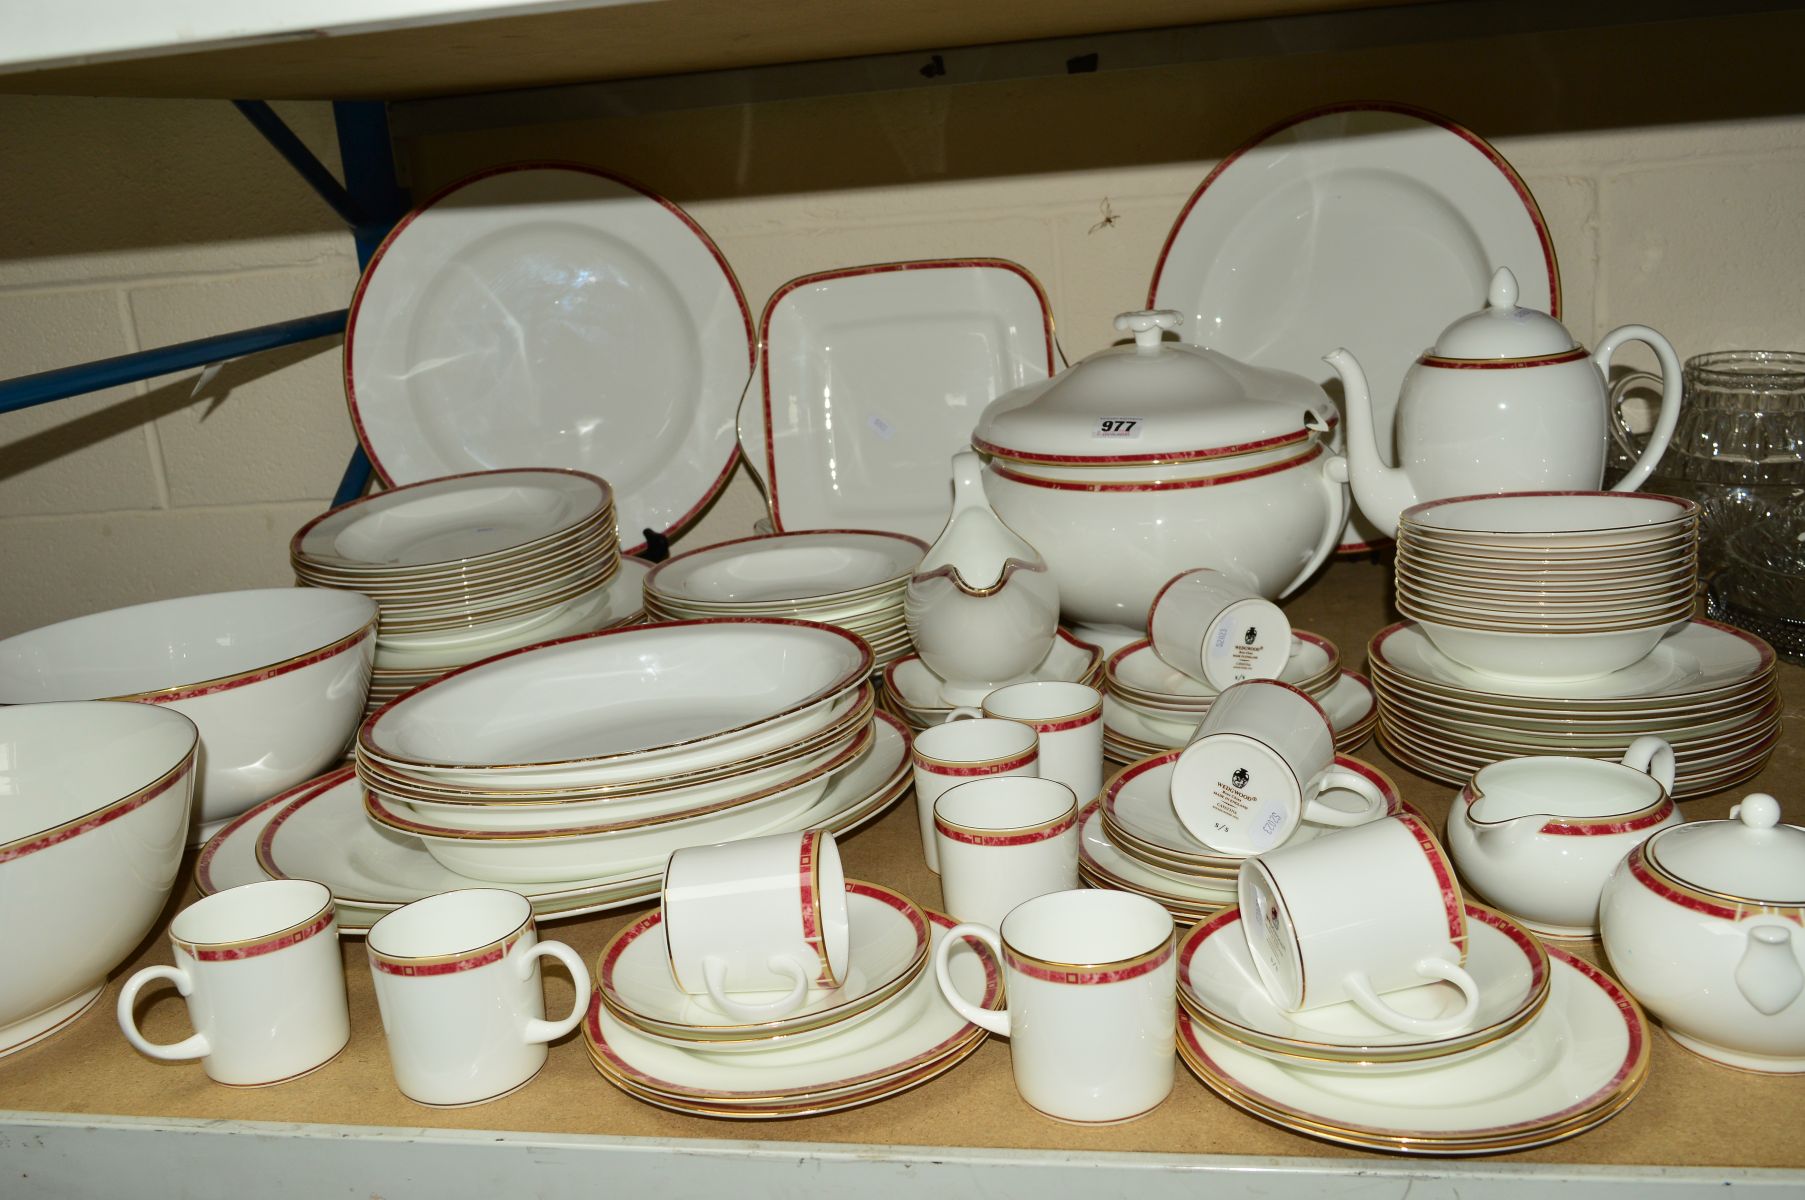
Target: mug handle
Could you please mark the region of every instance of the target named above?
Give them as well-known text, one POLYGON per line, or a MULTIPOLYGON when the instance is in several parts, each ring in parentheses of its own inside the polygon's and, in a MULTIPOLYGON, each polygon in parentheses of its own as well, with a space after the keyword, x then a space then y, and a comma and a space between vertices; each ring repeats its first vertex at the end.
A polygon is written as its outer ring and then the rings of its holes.
POLYGON ((974 938, 988 945, 998 964, 1004 960, 998 932, 979 923, 962 923, 949 930, 935 951, 934 966, 937 982, 948 1004, 965 1019, 999 1036, 1010 1037, 1011 1024, 1008 1009, 990 1010, 979 1008, 957 992, 952 982, 946 961, 952 950, 964 937, 974 938))
POLYGON ((1649 775, 1671 794, 1676 780, 1676 756, 1670 744, 1661 738, 1653 735, 1640 737, 1631 743, 1621 761, 1626 766, 1649 775))
POLYGON ((752 1021, 778 1018, 789 1014, 800 1008, 806 999, 811 981, 811 975, 793 955, 779 954, 771 957, 767 963, 769 969, 790 976, 793 981, 792 989, 779 999, 761 1004, 749 1004, 730 999, 726 993, 727 960, 717 956, 706 956, 703 961, 704 980, 708 995, 723 1012, 738 1019, 752 1021))
POLYGON ((576 1027, 586 1013, 591 987, 590 977, 582 958, 566 944, 555 941, 539 942, 519 959, 518 971, 522 979, 528 978, 540 957, 556 958, 570 973, 575 989, 573 1009, 565 1019, 555 1022, 538 1019, 528 1020, 523 1033, 523 1041, 528 1044, 546 1043, 563 1036, 576 1027))
POLYGON ((118 1024, 129 1043, 146 1056, 163 1061, 181 1061, 205 1057, 210 1051, 210 1043, 203 1033, 198 1032, 177 1043, 153 1043, 144 1038, 136 1025, 134 1011, 136 1000, 142 988, 156 979, 165 979, 174 983, 179 993, 185 998, 191 995, 193 988, 192 979, 186 972, 173 966, 157 965, 142 969, 131 976, 123 986, 116 1007, 118 1024))
POLYGON ((971 719, 981 719, 985 715, 980 707, 966 706, 959 706, 951 709, 948 715, 942 720, 942 724, 947 724, 958 720, 971 719))
POLYGON ((1475 980, 1461 967, 1442 958, 1427 958, 1418 962, 1415 972, 1426 980, 1441 980, 1452 983, 1462 991, 1466 1001, 1460 1012, 1451 1017, 1435 1019, 1410 1017, 1387 1004, 1374 990, 1365 972, 1355 972, 1345 978, 1344 983, 1353 1002, 1370 1017, 1393 1030, 1422 1036, 1435 1037, 1457 1032, 1470 1023, 1477 1010, 1479 994, 1475 980))
POLYGON ((1303 808, 1303 819, 1319 824, 1340 827, 1349 827, 1365 824, 1388 815, 1389 801, 1372 781, 1346 768, 1332 766, 1315 778, 1313 791, 1303 808), (1352 791, 1362 799, 1363 807, 1355 812, 1320 803, 1320 792, 1330 788, 1352 791))
MULTIPOLYGON (((1646 480, 1666 450, 1676 428, 1682 399, 1682 369, 1676 353, 1665 337, 1648 326, 1626 325, 1612 331, 1603 338, 1593 352, 1592 361, 1607 381, 1610 361, 1617 348, 1627 341, 1641 341, 1654 351, 1662 372, 1662 400, 1658 418, 1640 455, 1630 470, 1611 490, 1622 492, 1635 491, 1646 480)), ((1616 391, 1612 389, 1612 413, 1617 414, 1616 391)), ((1621 418, 1614 416, 1611 424, 1621 418)))

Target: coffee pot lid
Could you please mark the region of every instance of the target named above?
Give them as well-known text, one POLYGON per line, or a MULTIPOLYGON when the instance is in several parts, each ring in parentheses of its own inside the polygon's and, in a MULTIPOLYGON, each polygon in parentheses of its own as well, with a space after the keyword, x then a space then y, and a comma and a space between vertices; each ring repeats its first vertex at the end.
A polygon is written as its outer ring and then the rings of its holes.
POLYGON ((1805 905, 1805 828, 1779 823, 1780 806, 1773 796, 1757 792, 1746 797, 1731 813, 1731 819, 1685 823, 1664 829, 1645 844, 1645 855, 1653 866, 1679 882, 1718 895, 1755 904, 1788 907, 1805 905))
POLYGON ((1507 268, 1500 267, 1492 277, 1485 307, 1456 320, 1443 331, 1427 359, 1494 360, 1534 358, 1565 354, 1579 348, 1562 323, 1543 311, 1518 306, 1519 288, 1514 274, 1507 268))

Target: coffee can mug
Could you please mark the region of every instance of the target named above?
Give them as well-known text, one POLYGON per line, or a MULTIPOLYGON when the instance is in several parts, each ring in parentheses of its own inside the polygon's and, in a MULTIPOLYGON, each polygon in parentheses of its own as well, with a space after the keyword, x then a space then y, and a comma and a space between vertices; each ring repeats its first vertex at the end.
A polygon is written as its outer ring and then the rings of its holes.
POLYGON ((784 1016, 803 1005, 812 987, 837 988, 846 978, 850 949, 845 880, 836 841, 830 832, 816 830, 772 835, 674 851, 667 862, 662 891, 662 923, 674 980, 685 993, 708 996, 724 1013, 749 1021, 784 1016), (759 993, 779 990, 777 998, 757 1003, 733 999, 730 993, 759 993))
POLYGON ((1018 1090, 1026 1103, 1054 1119, 1081 1124, 1115 1123, 1132 1119, 1157 1107, 1172 1090, 1176 1049, 1176 969, 1174 923, 1165 909, 1147 898, 1114 891, 1072 890, 1037 897, 1014 908, 997 928, 966 922, 949 931, 936 950, 934 963, 938 984, 952 1007, 968 1020, 1010 1040, 1012 1068, 1018 1090), (1006 1010, 982 1010, 955 990, 948 969, 949 952, 965 935, 984 941, 1003 964, 1006 1010))
POLYGON ((1102 692, 1085 684, 1055 681, 1037 681, 1003 686, 987 694, 980 708, 960 707, 947 720, 983 717, 1016 721, 1029 726, 1038 735, 1039 777, 1055 780, 1069 787, 1082 803, 1087 803, 1101 792, 1103 771, 1102 736, 1102 692))
POLYGON ((1238 879, 1238 900, 1251 956, 1265 989, 1280 1007, 1295 1012, 1350 1001, 1375 1020, 1399 1032, 1436 1037, 1460 1031, 1471 1021, 1480 1000, 1477 984, 1464 968, 1468 937, 1464 901, 1447 856, 1422 821, 1405 812, 1244 861, 1238 879), (1466 1000, 1460 1012, 1441 1019, 1413 1018, 1383 1001, 1383 994, 1442 981, 1454 985, 1466 1000))
POLYGON ((935 804, 935 830, 938 843, 943 901, 947 912, 957 920, 997 926, 1012 908, 1039 895, 1078 888, 1078 800, 1068 786, 1048 778, 988 777, 960 784, 946 791, 935 804))
POLYGON ((530 1082, 547 1060, 547 1044, 573 1030, 586 1012, 591 980, 581 957, 566 944, 539 941, 530 903, 518 893, 494 888, 450 891, 414 902, 383 916, 371 928, 365 944, 393 1071, 399 1089, 410 1099, 429 1106, 468 1106, 499 1098, 530 1082), (569 972, 576 990, 572 1010, 562 1021, 546 1021, 540 958, 558 959, 569 972))
POLYGON ((933 805, 947 789, 969 780, 993 775, 1039 777, 1038 736, 1031 727, 1015 721, 984 717, 969 720, 953 719, 915 734, 910 750, 920 832, 927 866, 937 874, 940 869, 933 825, 933 805))
POLYGON ((179 912, 168 930, 175 963, 144 968, 125 981, 115 1011, 126 1040, 147 1056, 168 1062, 199 1058, 208 1078, 234 1087, 267 1086, 306 1074, 332 1060, 349 1041, 349 1027, 345 983, 332 895, 322 884, 301 880, 272 880, 231 888, 202 899, 179 912), (138 1030, 133 1008, 143 987, 159 979, 173 982, 184 999, 195 1034, 175 1044, 151 1043, 138 1030))
POLYGON ((1148 617, 1149 639, 1156 656, 1173 668, 1219 690, 1248 679, 1278 677, 1290 659, 1293 633, 1287 616, 1275 603, 1221 572, 1201 567, 1178 575, 1167 582, 1155 596, 1148 617))
POLYGON ((1387 800, 1372 780, 1335 764, 1334 725, 1314 699, 1297 688, 1275 680, 1251 680, 1228 687, 1213 702, 1174 765, 1170 790, 1176 815, 1196 840, 1221 853, 1255 855, 1282 845, 1303 821, 1336 826, 1360 825, 1376 819, 1387 811, 1387 800), (1357 805, 1346 807, 1322 800, 1322 793, 1332 788, 1351 794, 1357 805))

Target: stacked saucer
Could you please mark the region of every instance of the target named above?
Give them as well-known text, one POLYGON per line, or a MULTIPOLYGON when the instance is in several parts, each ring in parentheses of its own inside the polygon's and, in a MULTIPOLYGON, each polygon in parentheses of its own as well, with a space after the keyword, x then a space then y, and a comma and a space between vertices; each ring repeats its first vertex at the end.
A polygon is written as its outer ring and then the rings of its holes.
POLYGON ((1403 766, 1445 783, 1461 784, 1483 767, 1514 756, 1557 754, 1616 760, 1638 736, 1656 735, 1673 745, 1677 761, 1676 798, 1709 794, 1758 773, 1779 740, 1782 708, 1773 649, 1752 634, 1715 622, 1692 620, 1668 635, 1642 661, 1604 676, 1569 682, 1525 681, 1476 671, 1441 654, 1420 626, 1407 620, 1380 630, 1368 645, 1368 657, 1381 714, 1380 736, 1389 754, 1403 766))
MULTIPOLYGON (((941 693, 943 681, 914 654, 908 654, 891 663, 882 670, 883 704, 917 731, 941 723, 954 714, 956 706, 941 693)), ((1068 630, 1061 627, 1050 650, 1039 666, 1020 682, 1037 681, 1075 682, 1102 689, 1103 657, 1099 648, 1079 640, 1068 630)))
POLYGON ((443 867, 472 877, 518 883, 546 883, 598 876, 656 862, 675 849, 787 829, 876 746, 869 650, 859 638, 836 628, 802 621, 745 618, 660 624, 593 634, 507 653, 458 671, 407 694, 367 720, 355 740, 355 762, 371 820, 419 840, 443 867))
MULTIPOLYGON (((597 987, 583 1030, 591 1061, 604 1078, 630 1096, 671 1111, 744 1120, 776 1119, 828 1113, 887 1099, 936 1078, 970 1055, 987 1037, 984 1030, 960 1017, 944 999, 927 964, 954 921, 923 910, 898 893, 871 883, 846 882, 850 939, 848 980, 839 988, 812 990, 802 1008, 785 1017, 749 1023, 725 1015, 707 998, 684 995, 673 983, 658 911, 620 932, 601 952, 596 973, 597 987)), ((946 963, 956 989, 990 1009, 1000 1006, 1000 972, 987 947, 969 938, 946 963)))
POLYGON ((478 472, 394 488, 335 508, 304 525, 291 539, 290 558, 297 580, 307 586, 357 591, 376 601, 380 616, 368 711, 451 669, 517 646, 636 620, 640 607, 638 588, 612 586, 624 568, 616 537, 612 491, 604 481, 579 471, 537 468, 478 472))
POLYGON ((1410 507, 1399 517, 1395 603, 1444 654, 1476 670, 1519 678, 1558 680, 1596 676, 1627 667, 1645 657, 1669 630, 1690 618, 1696 595, 1699 507, 1689 500, 1633 493, 1516 493, 1432 501, 1410 507))
MULTIPOLYGON (((1289 1014, 1272 1002, 1254 966, 1237 909, 1227 911, 1191 929, 1179 946, 1179 1056, 1205 1084, 1235 1106, 1294 1132, 1360 1148, 1437 1156, 1494 1153, 1558 1142, 1595 1127, 1626 1108, 1646 1079, 1650 1030, 1637 1004, 1615 981, 1590 964, 1544 945, 1515 921, 1481 906, 1467 904, 1467 969, 1479 986, 1480 1010, 1456 1032, 1437 1037, 1391 1031, 1348 1002, 1289 1014)), ((1439 983, 1387 994, 1385 1001, 1412 1016, 1433 1019, 1451 1017, 1464 1003, 1458 988, 1439 983)))
POLYGON ((644 580, 645 609, 653 620, 745 616, 789 617, 831 624, 860 636, 871 646, 878 669, 912 651, 903 615, 903 596, 909 578, 928 546, 907 535, 879 531, 823 530, 777 534, 729 541, 673 557, 653 569, 644 580))
MULTIPOLYGON (((1109 657, 1104 666, 1104 746, 1106 756, 1124 764, 1186 744, 1218 693, 1214 688, 1176 670, 1157 657, 1147 639, 1126 644, 1109 657)), ((1363 744, 1377 724, 1377 708, 1369 685, 1362 676, 1341 670, 1339 649, 1326 638, 1304 631, 1294 631, 1292 652, 1278 678, 1310 694, 1324 709, 1335 729, 1337 749, 1348 753, 1363 744)))
MULTIPOLYGON (((1182 922, 1194 922, 1211 916, 1236 903, 1236 883, 1243 857, 1214 850, 1195 839, 1180 820, 1171 801, 1171 782, 1179 751, 1173 750, 1134 763, 1114 775, 1098 800, 1081 815, 1079 876, 1094 887, 1131 892, 1155 900, 1182 922)), ((1356 758, 1337 754, 1336 765, 1369 779, 1385 799, 1387 812, 1413 811, 1401 798, 1394 783, 1378 769, 1356 758)), ((1333 831, 1333 827, 1304 821, 1284 844, 1301 844, 1333 831)), ((1324 803, 1334 806, 1340 793, 1332 788, 1322 793, 1324 803)))

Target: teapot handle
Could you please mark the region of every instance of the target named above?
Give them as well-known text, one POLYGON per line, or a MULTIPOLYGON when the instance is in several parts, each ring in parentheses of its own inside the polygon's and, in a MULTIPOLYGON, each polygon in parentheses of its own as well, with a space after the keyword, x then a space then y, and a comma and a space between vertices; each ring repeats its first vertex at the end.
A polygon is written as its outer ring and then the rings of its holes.
MULTIPOLYGON (((1611 490, 1622 492, 1634 491, 1646 480, 1666 450, 1677 425, 1682 396, 1682 369, 1675 351, 1665 337, 1650 327, 1635 325, 1626 325, 1606 334, 1593 353, 1592 360, 1607 382, 1611 358, 1622 343, 1640 340, 1653 350, 1661 366, 1662 402, 1656 424, 1634 466, 1611 490)), ((1613 425, 1621 419, 1617 406, 1618 392, 1613 388, 1611 394, 1613 425)))
POLYGON ((1319 479, 1327 494, 1329 502, 1329 511, 1322 534, 1307 563, 1295 578, 1286 585, 1278 595, 1281 599, 1289 595, 1307 581, 1338 546, 1349 514, 1346 461, 1342 456, 1331 454, 1325 456, 1319 466, 1319 479))
POLYGON ((1631 429, 1623 414, 1623 407, 1631 391, 1637 388, 1651 385, 1658 390, 1661 383, 1660 377, 1651 372, 1636 371, 1624 376, 1610 386, 1607 425, 1613 441, 1633 461, 1639 459, 1646 447, 1643 437, 1631 429))

